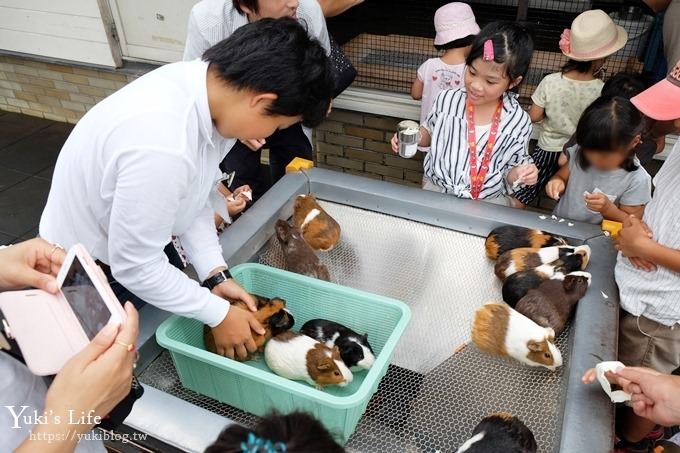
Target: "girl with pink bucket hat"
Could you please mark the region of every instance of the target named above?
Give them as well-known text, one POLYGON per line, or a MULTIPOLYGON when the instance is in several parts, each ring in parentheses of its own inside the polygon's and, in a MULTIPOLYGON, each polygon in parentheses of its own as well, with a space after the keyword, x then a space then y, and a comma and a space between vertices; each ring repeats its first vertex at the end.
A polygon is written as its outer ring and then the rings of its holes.
POLYGON ((579 120, 583 112, 601 93, 603 83, 598 77, 607 57, 624 47, 628 38, 627 32, 619 26, 602 10, 591 10, 582 13, 573 20, 571 29, 565 29, 559 42, 559 49, 569 59, 559 72, 548 75, 541 82, 532 96, 533 103, 529 112, 532 122, 541 122, 541 131, 535 151, 532 157, 539 170, 539 180, 537 185, 522 187, 516 194, 517 199, 526 205, 532 202, 541 192, 549 180, 559 169, 558 161, 565 144, 574 133, 579 120))
POLYGON ((434 100, 440 92, 446 89, 455 89, 463 87, 463 78, 465 70, 465 61, 469 53, 474 36, 478 34, 480 30, 470 6, 464 3, 455 2, 444 5, 437 10, 434 17, 434 22, 436 33, 433 46, 439 51, 445 52, 439 57, 429 59, 422 64, 417 72, 417 77, 412 86, 411 93, 412 99, 421 100, 421 123, 423 123, 430 112, 434 100))

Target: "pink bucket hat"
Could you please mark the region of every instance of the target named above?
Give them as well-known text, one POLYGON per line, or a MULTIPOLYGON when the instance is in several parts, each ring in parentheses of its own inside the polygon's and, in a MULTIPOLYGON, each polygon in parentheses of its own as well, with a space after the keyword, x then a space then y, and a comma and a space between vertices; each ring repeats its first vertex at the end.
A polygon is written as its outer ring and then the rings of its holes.
POLYGON ((678 61, 675 66, 668 74, 666 78, 631 99, 631 102, 645 115, 653 119, 661 121, 667 121, 680 119, 680 61, 678 61))
POLYGON ((444 5, 437 10, 434 17, 434 21, 436 33, 434 45, 443 45, 456 40, 464 38, 470 35, 477 35, 480 30, 472 10, 468 4, 456 2, 444 5))
POLYGON ((565 29, 559 42, 560 49, 565 56, 576 61, 592 61, 607 57, 621 49, 627 44, 628 34, 624 28, 616 25, 612 19, 602 10, 590 10, 584 12, 575 18, 570 29, 565 29))

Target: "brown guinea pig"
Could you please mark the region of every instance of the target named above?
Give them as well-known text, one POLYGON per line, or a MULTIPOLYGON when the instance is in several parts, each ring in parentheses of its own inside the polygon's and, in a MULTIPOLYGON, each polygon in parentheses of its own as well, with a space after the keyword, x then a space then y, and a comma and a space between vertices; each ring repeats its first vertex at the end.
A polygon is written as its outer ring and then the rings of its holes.
POLYGON ((493 229, 487 237, 485 243, 486 254, 489 259, 495 260, 504 253, 513 249, 526 247, 537 248, 562 245, 567 245, 567 243, 563 238, 552 235, 536 229, 531 229, 510 225, 506 225, 493 229))
POLYGON ((265 360, 269 368, 278 375, 293 380, 301 380, 320 388, 329 385, 345 386, 353 380, 353 375, 341 358, 338 347, 331 348, 305 335, 290 331, 287 331, 271 339, 265 347, 265 360))
POLYGON ((510 414, 504 413, 497 413, 484 418, 473 430, 473 435, 458 449, 456 453, 536 453, 538 448, 534 435, 524 423, 518 418, 510 414))
POLYGON ((506 278, 515 273, 536 268, 544 264, 550 263, 567 255, 575 252, 576 247, 568 246, 552 246, 554 247, 534 248, 527 247, 510 250, 502 254, 498 259, 494 267, 494 271, 497 277, 503 282, 506 278))
POLYGON ((484 305, 475 312, 472 329, 472 340, 479 350, 488 354, 506 357, 511 357, 525 364, 532 366, 542 366, 552 370, 562 365, 562 355, 554 343, 554 330, 542 327, 504 303, 489 303, 484 305))
MULTIPOLYGON (((252 295, 257 299, 257 310, 254 314, 255 319, 262 325, 265 330, 265 335, 253 334, 253 338, 258 349, 258 352, 263 352, 265 344, 269 339, 292 328, 295 322, 293 316, 286 308, 286 301, 279 298, 275 298, 271 299, 256 295, 252 295)), ((218 354, 211 328, 207 324, 204 328, 204 342, 207 350, 218 354)), ((231 304, 245 310, 249 310, 245 303, 239 301, 231 304)), ((249 356, 246 360, 251 360, 249 356)))
POLYGON ((566 275, 563 280, 546 280, 538 288, 530 290, 517 304, 516 309, 519 313, 523 314, 541 326, 552 328, 558 336, 564 329, 567 322, 571 317, 577 303, 585 296, 591 281, 591 274, 584 272, 573 272, 566 275))
POLYGON ((299 195, 295 201, 293 219, 293 224, 302 231, 303 237, 312 248, 317 251, 331 251, 340 240, 341 230, 340 226, 319 204, 313 194, 299 195))
POLYGON ((286 270, 292 272, 326 281, 330 281, 330 274, 327 267, 322 263, 311 247, 303 238, 300 230, 296 227, 289 225, 285 220, 278 220, 275 227, 277 239, 281 245, 285 260, 286 266, 286 270))

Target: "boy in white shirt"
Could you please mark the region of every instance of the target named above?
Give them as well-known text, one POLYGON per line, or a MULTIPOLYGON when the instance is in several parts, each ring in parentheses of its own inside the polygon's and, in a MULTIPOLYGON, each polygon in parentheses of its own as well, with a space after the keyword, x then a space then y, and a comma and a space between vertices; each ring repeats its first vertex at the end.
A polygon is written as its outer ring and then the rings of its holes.
POLYGON ((166 65, 134 81, 95 106, 79 122, 64 145, 57 162, 49 196, 40 224, 40 236, 68 248, 81 242, 112 276, 112 287, 119 289, 117 296, 133 294, 147 302, 174 313, 195 318, 212 327, 218 351, 227 357, 244 357, 255 348, 251 332, 265 333, 249 311, 230 306, 228 301, 243 300, 254 310, 254 299, 229 277, 215 230, 213 213, 225 202, 215 189, 221 178, 218 166, 228 148, 220 140, 245 140, 271 135, 275 130, 301 122, 313 126, 321 122, 327 112, 334 84, 329 60, 319 43, 309 38, 303 27, 292 19, 265 19, 239 28, 233 35, 205 52, 204 59, 166 65), (178 236, 205 289, 170 264, 162 251, 172 236, 178 236))

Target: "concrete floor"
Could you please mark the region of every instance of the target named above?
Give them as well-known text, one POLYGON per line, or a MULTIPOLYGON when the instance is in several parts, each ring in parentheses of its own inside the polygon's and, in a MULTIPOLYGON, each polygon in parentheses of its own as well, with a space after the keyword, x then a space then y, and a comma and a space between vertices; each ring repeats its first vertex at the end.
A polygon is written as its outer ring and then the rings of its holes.
POLYGON ((72 129, 73 125, 8 112, 0 111, 0 246, 35 237, 38 233, 39 220, 49 192, 53 170, 59 151, 72 129))

